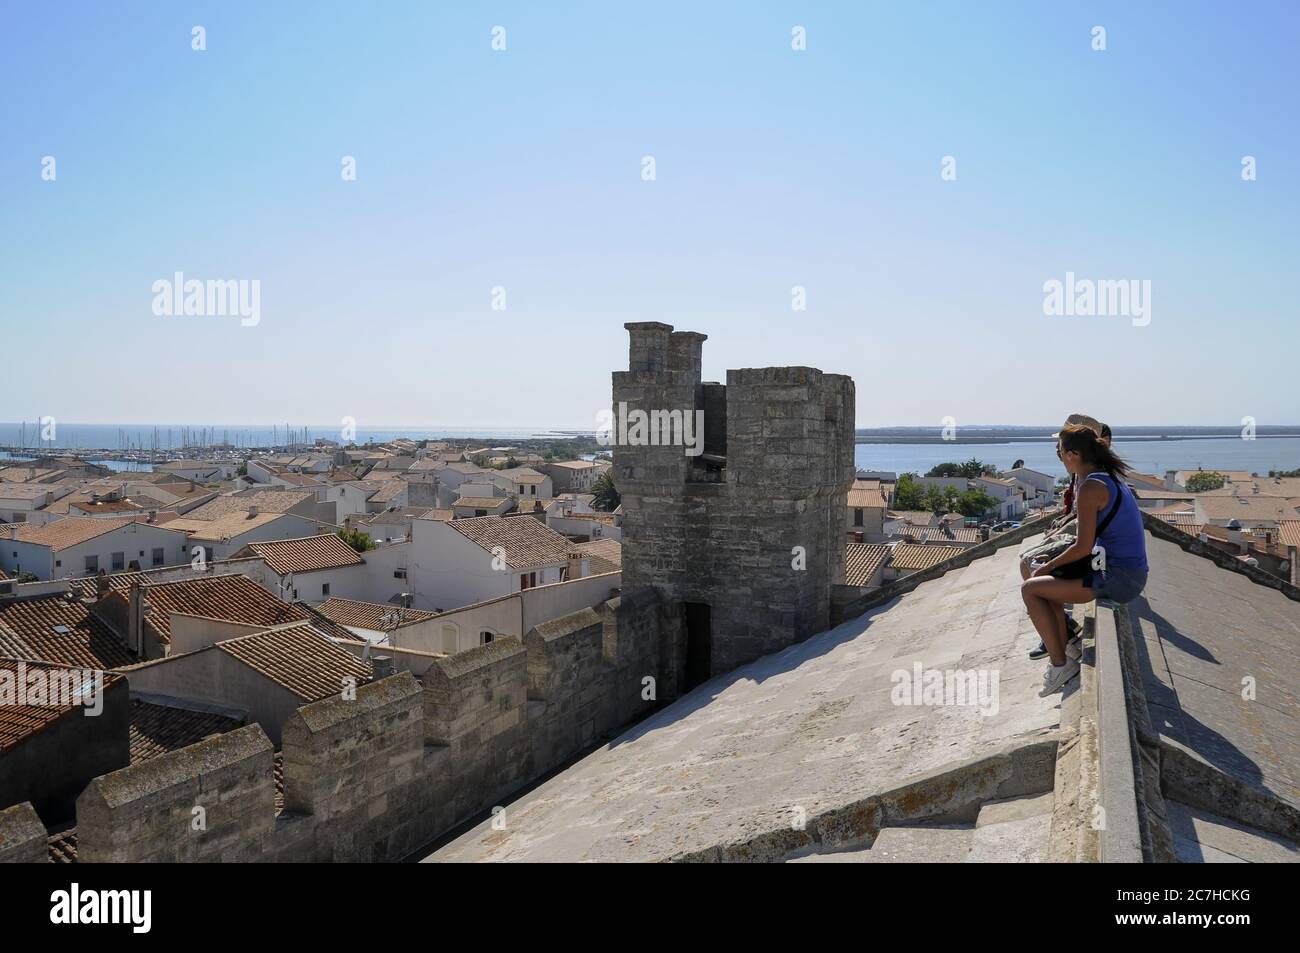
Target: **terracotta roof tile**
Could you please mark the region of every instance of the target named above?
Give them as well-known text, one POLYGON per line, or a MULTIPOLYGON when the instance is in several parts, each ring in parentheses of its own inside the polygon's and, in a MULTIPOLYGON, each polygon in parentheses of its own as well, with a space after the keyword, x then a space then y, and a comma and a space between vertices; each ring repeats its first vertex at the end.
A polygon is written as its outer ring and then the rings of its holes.
MULTIPOLYGON (((380 631, 384 628, 382 620, 386 614, 395 611, 395 606, 391 605, 330 598, 316 608, 318 612, 340 625, 380 631)), ((404 610, 402 626, 413 624, 435 618, 438 614, 422 610, 408 608, 404 610)))
POLYGON ((111 628, 78 599, 69 599, 61 594, 0 603, 0 655, 89 668, 106 669, 133 664, 138 660, 111 628))
POLYGON ((486 516, 450 521, 447 525, 489 552, 498 545, 504 550, 506 563, 513 570, 566 561, 570 542, 563 535, 543 525, 538 520, 527 517, 506 518, 497 516, 486 516))
POLYGON ((56 552, 69 548, 144 519, 142 516, 122 519, 69 516, 41 526, 29 524, 19 524, 7 526, 0 530, 0 536, 30 543, 49 546, 56 552))
POLYGON ((301 538, 249 543, 249 548, 264 560, 273 571, 282 576, 291 573, 303 573, 362 564, 364 560, 351 546, 334 533, 327 533, 301 538))
POLYGON ((910 570, 924 570, 946 560, 959 555, 963 552, 962 548, 931 545, 898 544, 893 547, 890 564, 894 568, 910 570))
POLYGON ((573 550, 577 553, 588 558, 591 575, 620 570, 622 566, 622 547, 620 541, 606 538, 591 541, 574 545, 573 550))
POLYGON ((371 675, 371 667, 345 649, 340 647, 308 623, 303 623, 216 643, 215 648, 237 659, 307 702, 317 701, 340 694, 345 686, 345 679, 355 679, 358 685, 368 681, 371 675))
POLYGON ((187 519, 213 520, 233 514, 245 514, 255 505, 262 514, 284 513, 293 507, 315 498, 315 491, 283 490, 265 490, 241 496, 229 495, 221 496, 193 509, 185 515, 187 519))
POLYGON ((170 643, 170 613, 174 612, 263 626, 269 626, 310 619, 310 613, 301 606, 284 602, 249 578, 241 575, 227 574, 197 577, 191 580, 152 584, 144 587, 149 606, 146 621, 164 643, 170 643))
POLYGON ((851 586, 867 586, 888 557, 889 547, 877 544, 847 544, 845 555, 845 583, 851 586))
POLYGON ((231 717, 132 699, 129 730, 130 746, 130 764, 136 764, 195 743, 210 735, 225 733, 241 726, 243 722, 231 717))
MULTIPOLYGON (((55 723, 78 712, 83 706, 71 703, 41 704, 18 704, 16 698, 0 705, 0 754, 12 749, 32 736, 43 731, 55 723)), ((85 669, 45 663, 40 661, 0 658, 0 672, 11 690, 22 680, 30 679, 33 672, 40 672, 48 678, 62 673, 73 680, 67 684, 67 690, 76 690, 77 686, 94 687, 85 669)), ((105 687, 122 677, 109 674, 104 680, 105 687)))
POLYGON ((1279 534, 1279 538, 1284 545, 1300 547, 1300 520, 1283 520, 1278 522, 1279 534))

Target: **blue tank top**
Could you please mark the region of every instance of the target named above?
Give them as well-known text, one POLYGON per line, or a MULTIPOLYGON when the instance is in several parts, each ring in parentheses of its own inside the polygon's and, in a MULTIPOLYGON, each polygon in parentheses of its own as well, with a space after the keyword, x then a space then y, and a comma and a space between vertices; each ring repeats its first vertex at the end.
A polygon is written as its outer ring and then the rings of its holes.
POLYGON ((1097 513, 1098 526, 1104 520, 1115 500, 1115 493, 1122 493, 1116 513, 1104 532, 1096 541, 1105 549, 1107 567, 1149 571, 1145 543, 1145 532, 1140 510, 1132 493, 1107 474, 1099 472, 1088 475, 1085 482, 1095 480, 1106 486, 1108 491, 1107 503, 1097 513))

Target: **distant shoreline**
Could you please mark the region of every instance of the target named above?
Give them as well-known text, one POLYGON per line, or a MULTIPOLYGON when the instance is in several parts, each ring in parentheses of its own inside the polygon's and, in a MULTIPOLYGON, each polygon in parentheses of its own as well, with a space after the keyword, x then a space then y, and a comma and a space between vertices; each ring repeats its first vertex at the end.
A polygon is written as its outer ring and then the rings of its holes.
MULTIPOLYGON (((860 431, 855 434, 855 444, 929 444, 978 445, 1018 443, 1051 443, 1055 439, 1049 434, 1038 436, 980 436, 958 437, 948 440, 936 435, 894 435, 864 434, 860 431)), ((1163 441, 1168 442, 1240 438, 1240 433, 1181 434, 1177 435, 1163 434, 1130 435, 1114 434, 1114 443, 1163 441)), ((1271 434, 1256 434, 1254 440, 1300 438, 1300 432, 1271 434)))

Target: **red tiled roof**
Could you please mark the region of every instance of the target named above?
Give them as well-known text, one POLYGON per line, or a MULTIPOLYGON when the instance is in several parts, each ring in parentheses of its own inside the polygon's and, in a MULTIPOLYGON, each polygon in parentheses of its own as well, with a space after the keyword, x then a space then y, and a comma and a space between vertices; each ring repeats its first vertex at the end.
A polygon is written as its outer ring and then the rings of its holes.
POLYGON ((600 539, 574 545, 575 552, 589 559, 589 568, 592 575, 620 570, 622 565, 622 547, 620 541, 611 539, 600 539))
POLYGON ((130 746, 130 764, 136 764, 193 744, 210 735, 225 733, 241 726, 241 721, 223 715, 146 702, 139 699, 132 699, 129 730, 130 746))
MULTIPOLYGON (((317 611, 331 620, 341 625, 380 631, 384 629, 382 621, 384 614, 396 611, 396 606, 390 605, 331 598, 317 607, 317 611)), ((409 608, 402 611, 403 626, 425 621, 436 617, 436 613, 409 608)))
POLYGON ((147 585, 143 590, 150 606, 145 619, 164 643, 170 643, 170 613, 174 612, 262 626, 269 626, 310 619, 310 614, 300 606, 284 602, 246 576, 230 574, 198 577, 194 579, 147 585))
POLYGON ((6 528, 0 535, 19 541, 49 546, 56 552, 76 545, 144 519, 144 517, 119 518, 73 517, 69 516, 41 526, 30 524, 17 524, 6 528))
POLYGON ((249 548, 264 560, 273 571, 282 576, 291 572, 302 573, 361 564, 365 562, 355 550, 335 533, 327 533, 302 538, 249 543, 249 548))
POLYGON ((237 659, 307 702, 316 701, 341 694, 345 686, 345 679, 354 679, 357 685, 369 680, 372 668, 350 652, 338 646, 308 623, 303 623, 216 643, 216 648, 237 659))
MULTIPOLYGON (((43 704, 18 704, 15 698, 0 705, 0 753, 8 751, 56 722, 76 712, 83 706, 69 703, 43 704)), ((0 658, 0 672, 6 672, 6 680, 12 689, 21 680, 29 680, 34 670, 48 677, 60 673, 70 673, 76 682, 68 685, 69 690, 86 682, 87 674, 82 668, 50 664, 38 661, 0 658)), ((103 679, 105 688, 122 677, 110 674, 103 679)))
POLYGON ((108 669, 133 664, 138 660, 111 628, 78 599, 68 599, 60 594, 0 603, 0 655, 89 668, 108 669))
POLYGON ((884 563, 889 554, 889 547, 878 544, 847 544, 845 555, 845 584, 852 586, 867 586, 878 570, 884 563))
POLYGON ((962 553, 962 548, 933 545, 898 544, 893 548, 890 564, 893 568, 912 570, 923 570, 962 553))
POLYGON ((506 518, 495 515, 450 521, 447 525, 487 551, 499 546, 504 550, 506 564, 513 569, 565 562, 570 544, 567 538, 533 518, 506 518))

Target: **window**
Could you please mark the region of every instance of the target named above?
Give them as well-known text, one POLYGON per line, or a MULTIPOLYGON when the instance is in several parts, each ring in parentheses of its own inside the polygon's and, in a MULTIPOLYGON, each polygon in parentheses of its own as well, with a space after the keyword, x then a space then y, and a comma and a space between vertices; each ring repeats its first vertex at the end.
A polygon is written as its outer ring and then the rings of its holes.
POLYGON ((480 634, 480 645, 485 645, 491 643, 494 637, 492 632, 484 630, 480 634))
MULTIPOLYGON (((55 563, 56 568, 61 566, 61 560, 56 560, 55 563)), ((15 552, 15 556, 17 555, 15 552)))
POLYGON ((475 517, 482 517, 488 515, 486 509, 475 509, 475 517))
POLYGON ((442 626, 442 640, 444 653, 453 654, 458 650, 458 630, 456 626, 452 624, 446 624, 442 626))
POLYGON ((152 548, 152 565, 156 567, 164 564, 165 560, 165 551, 163 547, 152 548))
POLYGON ((85 556, 85 573, 90 574, 97 572, 98 568, 98 560, 97 556, 85 556))
POLYGON ((859 508, 855 508, 854 513, 854 525, 860 527, 864 525, 863 509, 859 508))
POLYGON ((520 575, 520 589, 522 590, 528 588, 528 576, 526 573, 520 575))
POLYGON ((330 584, 325 582, 322 586, 322 596, 327 598, 330 594, 330 584))
POLYGON ((115 552, 111 554, 111 565, 112 571, 122 571, 125 567, 125 561, 124 552, 115 552))

